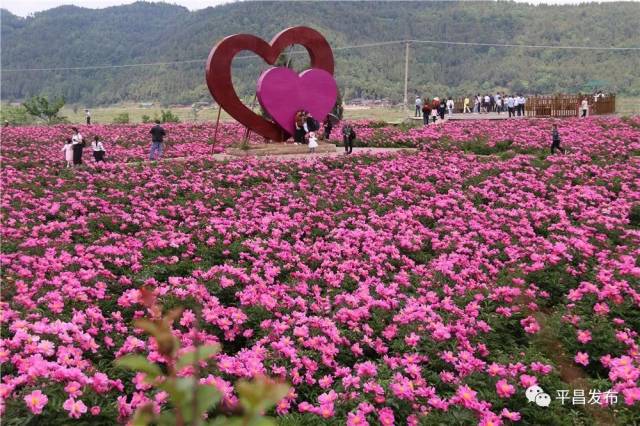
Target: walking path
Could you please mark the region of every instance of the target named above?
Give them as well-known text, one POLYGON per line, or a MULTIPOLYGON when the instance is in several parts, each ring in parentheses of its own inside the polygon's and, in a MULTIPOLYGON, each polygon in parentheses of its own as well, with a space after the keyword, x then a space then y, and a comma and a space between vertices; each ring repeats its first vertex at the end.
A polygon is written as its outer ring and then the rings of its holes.
MULTIPOLYGON (((274 160, 309 159, 324 157, 334 157, 346 155, 343 147, 336 147, 335 151, 331 152, 316 153, 290 154, 269 155, 263 156, 248 156, 254 158, 274 160)), ((371 154, 395 152, 401 152, 403 151, 414 152, 418 150, 415 148, 391 148, 369 147, 354 147, 352 154, 356 154, 367 153, 371 154)), ((229 160, 248 157, 243 157, 226 154, 215 154, 214 157, 217 160, 229 160)))
MULTIPOLYGON (((223 161, 253 158, 251 159, 285 161, 292 160, 305 159, 310 160, 322 157, 337 157, 346 155, 343 147, 336 147, 335 152, 292 154, 271 155, 259 156, 237 156, 224 153, 219 153, 207 158, 212 158, 217 161, 223 161)), ((394 153, 405 152, 416 152, 417 148, 392 148, 370 147, 354 147, 352 155, 359 154, 394 153)), ((169 157, 158 160, 161 162, 185 161, 195 157, 169 157)), ((127 165, 136 165, 156 162, 149 160, 142 161, 119 163, 127 165)))

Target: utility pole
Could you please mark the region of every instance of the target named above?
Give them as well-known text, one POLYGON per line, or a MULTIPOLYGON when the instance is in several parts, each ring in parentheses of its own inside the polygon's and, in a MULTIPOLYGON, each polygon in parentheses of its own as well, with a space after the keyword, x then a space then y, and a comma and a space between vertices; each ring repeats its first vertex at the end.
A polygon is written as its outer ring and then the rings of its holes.
POLYGON ((409 56, 409 43, 408 41, 405 45, 405 66, 404 87, 404 104, 405 112, 408 108, 408 78, 409 56))

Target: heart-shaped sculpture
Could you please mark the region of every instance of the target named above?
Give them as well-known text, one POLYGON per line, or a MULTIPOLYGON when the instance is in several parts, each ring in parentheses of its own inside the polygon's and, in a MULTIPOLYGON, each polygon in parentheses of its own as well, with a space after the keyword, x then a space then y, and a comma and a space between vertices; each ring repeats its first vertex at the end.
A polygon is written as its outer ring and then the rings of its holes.
POLYGON ((280 126, 256 114, 244 105, 238 97, 233 86, 231 75, 231 64, 235 55, 243 50, 252 51, 264 59, 268 64, 273 65, 282 51, 287 47, 296 44, 304 46, 309 54, 311 68, 321 69, 333 76, 334 64, 332 51, 326 39, 316 30, 306 27, 293 27, 284 30, 278 34, 268 43, 256 36, 245 34, 232 35, 221 40, 211 51, 206 66, 206 79, 208 87, 213 97, 219 105, 223 109, 239 122, 262 136, 275 141, 285 141, 289 136, 280 126))
POLYGON ((295 130, 295 115, 297 111, 302 110, 308 111, 316 120, 323 121, 334 106, 337 96, 337 85, 332 75, 323 69, 308 69, 299 75, 294 71, 285 67, 275 67, 267 70, 260 76, 257 86, 257 98, 264 109, 268 112, 272 119, 292 136, 295 130))

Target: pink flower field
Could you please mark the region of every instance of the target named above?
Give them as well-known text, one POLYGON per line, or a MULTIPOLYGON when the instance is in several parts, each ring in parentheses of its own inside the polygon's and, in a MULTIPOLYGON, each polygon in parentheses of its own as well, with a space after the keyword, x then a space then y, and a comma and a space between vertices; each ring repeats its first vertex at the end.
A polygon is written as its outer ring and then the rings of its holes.
MULTIPOLYGON (((134 320, 148 315, 139 289, 151 288, 164 308, 185 307, 172 326, 184 352, 198 343, 220 343, 222 351, 200 369, 201 381, 218 387, 224 398, 208 415, 232 411, 238 403, 235 381, 264 374, 291 384, 290 392, 272 411, 280 425, 609 425, 631 425, 640 415, 640 117, 557 121, 566 155, 550 155, 551 120, 475 121, 409 129, 362 121, 355 123, 360 146, 416 146, 418 151, 278 161, 256 160, 213 161, 210 156, 242 137, 242 127, 225 123, 217 145, 212 145, 213 125, 168 125, 169 157, 187 157, 184 161, 144 162, 149 149, 148 125, 80 127, 85 137, 99 135, 105 141, 108 163, 95 166, 87 148, 84 167, 65 169, 61 141, 71 133, 66 126, 9 128, 2 130, 2 286, 0 359, 2 367, 0 394, 3 420, 7 425, 126 424, 138 406, 152 403, 156 412, 167 405, 167 395, 150 387, 143 375, 114 366, 114 359, 133 352, 163 364, 157 341, 132 325, 134 320), (536 384, 552 397, 548 408, 528 401, 524 390, 536 384), (570 400, 576 390, 584 390, 585 402, 570 400), (567 389, 569 401, 558 398, 567 389)), ((195 374, 189 365, 180 374, 195 374)))

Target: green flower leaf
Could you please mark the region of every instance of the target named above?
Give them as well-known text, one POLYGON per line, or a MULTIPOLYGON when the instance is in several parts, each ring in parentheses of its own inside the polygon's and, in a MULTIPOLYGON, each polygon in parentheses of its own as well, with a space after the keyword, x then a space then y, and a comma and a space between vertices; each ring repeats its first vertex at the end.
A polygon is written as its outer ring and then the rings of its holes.
POLYGON ((196 349, 187 352, 181 356, 178 360, 176 364, 176 370, 180 370, 185 367, 189 365, 194 365, 196 362, 206 360, 220 351, 220 345, 216 344, 209 345, 204 345, 200 346, 196 349))
POLYGON ((122 368, 126 368, 134 371, 143 372, 147 375, 148 379, 153 379, 163 374, 159 367, 155 364, 147 360, 147 358, 141 355, 129 354, 115 360, 115 365, 122 368))

